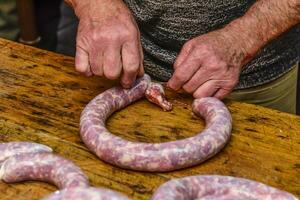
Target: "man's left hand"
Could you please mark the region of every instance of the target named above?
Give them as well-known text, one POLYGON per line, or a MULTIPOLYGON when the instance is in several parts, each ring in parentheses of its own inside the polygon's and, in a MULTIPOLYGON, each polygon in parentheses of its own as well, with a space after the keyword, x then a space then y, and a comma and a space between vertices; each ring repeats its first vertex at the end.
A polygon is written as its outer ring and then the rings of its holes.
POLYGON ((192 93, 195 98, 213 96, 217 98, 222 99, 231 92, 238 82, 240 73, 245 60, 250 60, 247 57, 247 52, 245 48, 243 39, 239 38, 239 35, 232 32, 225 28, 205 34, 190 40, 191 41, 186 42, 176 60, 174 64, 174 74, 168 82, 168 85, 171 89, 178 90, 182 88, 188 93, 192 93))

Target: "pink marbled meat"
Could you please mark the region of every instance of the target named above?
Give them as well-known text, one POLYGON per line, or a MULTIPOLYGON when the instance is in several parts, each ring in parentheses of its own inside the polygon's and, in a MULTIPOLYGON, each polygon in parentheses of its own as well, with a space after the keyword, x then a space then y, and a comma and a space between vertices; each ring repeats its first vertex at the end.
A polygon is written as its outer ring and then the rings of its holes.
POLYGON ((47 182, 51 183, 55 185, 61 189, 73 187, 88 187, 89 185, 88 179, 81 169, 72 162, 66 159, 51 153, 26 153, 13 156, 4 161, 1 167, 0 174, 0 178, 4 181, 8 183, 13 183, 23 181, 31 180, 35 180, 47 182))
POLYGON ((147 99, 149 101, 161 107, 164 111, 168 111, 172 110, 172 104, 166 100, 165 95, 165 93, 162 85, 158 83, 150 82, 148 86, 148 87, 145 92, 145 96, 147 99))
POLYGON ((52 149, 49 147, 41 144, 30 142, 9 142, 5 143, 0 143, 0 165, 7 159, 12 156, 25 153, 45 152, 52 152, 52 149))
POLYGON ((139 79, 131 89, 123 89, 119 87, 115 87, 104 92, 93 99, 85 108, 82 113, 80 121, 80 131, 81 137, 86 146, 101 159, 109 163, 125 168, 144 171, 168 171, 196 165, 204 161, 218 153, 225 145, 229 139, 231 134, 231 117, 229 111, 222 102, 215 98, 208 98, 196 99, 193 104, 193 111, 198 115, 203 117, 206 122, 206 128, 195 136, 181 140, 163 143, 149 143, 133 142, 125 140, 112 134, 106 129, 105 124, 106 119, 114 112, 123 108, 144 96, 147 89, 151 81, 149 76, 146 75, 139 79))
POLYGON ((108 189, 96 188, 91 187, 89 188, 76 188, 66 189, 59 191, 58 191, 43 199, 44 200, 130 200, 127 197, 117 192, 108 189))
POLYGON ((261 183, 245 179, 226 176, 211 175, 207 176, 195 176, 187 177, 179 179, 175 179, 165 183, 158 188, 150 200, 297 200, 297 198, 291 194, 266 185, 261 183))

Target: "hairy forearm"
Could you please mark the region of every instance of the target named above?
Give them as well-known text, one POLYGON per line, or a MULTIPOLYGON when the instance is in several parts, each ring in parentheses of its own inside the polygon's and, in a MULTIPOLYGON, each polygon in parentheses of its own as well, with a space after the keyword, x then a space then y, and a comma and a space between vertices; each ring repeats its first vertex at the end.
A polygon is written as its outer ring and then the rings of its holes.
POLYGON ((236 39, 241 42, 244 49, 244 59, 243 63, 248 62, 259 50, 269 42, 300 22, 300 0, 258 0, 246 13, 244 16, 237 19, 233 21, 224 28, 227 29, 231 32, 236 35, 236 39))

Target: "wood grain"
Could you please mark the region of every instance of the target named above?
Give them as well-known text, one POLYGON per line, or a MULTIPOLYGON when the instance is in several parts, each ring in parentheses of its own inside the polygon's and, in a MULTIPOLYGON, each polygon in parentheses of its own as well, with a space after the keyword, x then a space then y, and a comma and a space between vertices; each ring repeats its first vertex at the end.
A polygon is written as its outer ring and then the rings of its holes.
MULTIPOLYGON (((56 153, 70 159, 80 166, 86 173, 95 187, 107 187, 121 192, 136 200, 147 200, 159 185, 172 178, 200 174, 211 174, 228 175, 247 178, 262 182, 300 196, 300 117, 253 105, 235 102, 226 102, 233 116, 233 128, 231 140, 223 151, 208 161, 195 167, 167 173, 144 173, 121 169, 102 162, 89 152, 80 139, 78 129, 80 113, 86 104, 95 96, 116 83, 95 77, 89 78, 81 76, 75 72, 73 58, 68 57, 36 49, 0 39, 0 142, 17 141, 32 141, 41 143, 51 146, 56 153)), ((140 101, 113 115, 108 121, 109 130, 119 136, 132 141, 153 142, 162 142, 185 138, 193 135, 204 127, 204 122, 192 114, 191 106, 192 99, 189 95, 167 91, 167 95, 174 105, 174 110, 170 112, 163 112, 157 107, 144 100, 140 101)), ((0 199, 6 200, 13 199, 26 199, 37 200, 57 189, 47 183, 31 182, 12 184, 6 184, 0 181, 0 199)))

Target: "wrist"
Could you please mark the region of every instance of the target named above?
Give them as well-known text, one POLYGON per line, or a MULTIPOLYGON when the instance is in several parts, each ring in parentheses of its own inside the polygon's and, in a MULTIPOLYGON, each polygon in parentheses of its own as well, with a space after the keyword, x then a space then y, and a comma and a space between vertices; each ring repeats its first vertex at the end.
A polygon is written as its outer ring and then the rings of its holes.
POLYGON ((267 42, 264 36, 264 33, 261 33, 258 27, 255 27, 255 24, 254 24, 249 20, 245 17, 245 18, 241 17, 233 21, 223 28, 226 33, 227 38, 226 39, 232 42, 230 44, 234 44, 235 48, 240 50, 238 55, 240 60, 240 64, 244 65, 248 63, 258 52, 267 42))
POLYGON ((130 16, 131 14, 129 10, 123 1, 124 0, 70 0, 65 0, 74 10, 77 17, 81 20, 100 21, 104 19, 121 15, 126 15, 130 16))
POLYGON ((234 40, 241 48, 245 54, 244 64, 254 57, 257 52, 261 49, 268 43, 286 31, 293 26, 300 22, 300 4, 298 0, 261 0, 263 1, 258 1, 241 17, 234 20, 223 28, 225 31, 229 32, 230 37, 235 38, 234 40))

